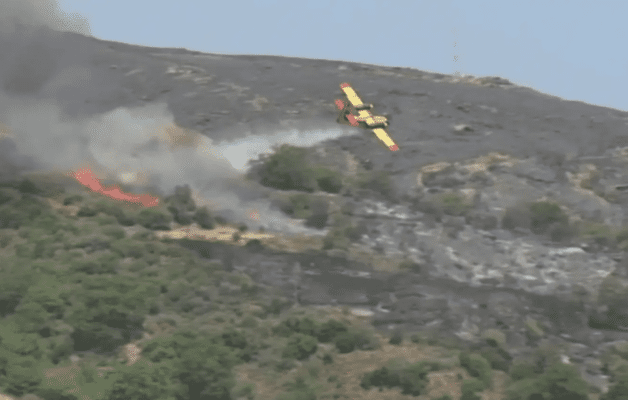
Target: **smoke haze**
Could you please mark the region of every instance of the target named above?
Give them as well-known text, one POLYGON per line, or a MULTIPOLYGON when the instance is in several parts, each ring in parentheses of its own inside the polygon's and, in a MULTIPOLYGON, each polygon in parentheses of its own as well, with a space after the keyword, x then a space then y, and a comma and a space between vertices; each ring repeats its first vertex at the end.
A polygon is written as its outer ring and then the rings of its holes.
MULTIPOLYGON (((0 5, 0 98, 0 167, 2 174, 14 176, 20 170, 42 170, 67 174, 88 167, 99 179, 130 185, 136 193, 151 192, 161 197, 173 193, 175 186, 189 184, 197 204, 209 206, 212 210, 229 210, 228 216, 246 223, 250 226, 295 233, 321 234, 321 231, 305 228, 271 207, 263 195, 265 189, 243 179, 248 162, 284 143, 305 146, 351 133, 328 121, 321 125, 311 122, 296 128, 289 128, 234 125, 226 136, 216 131, 216 137, 230 137, 229 141, 217 143, 198 132, 177 127, 166 102, 156 102, 133 108, 120 107, 102 114, 69 116, 59 100, 60 94, 81 90, 91 79, 89 69, 71 63, 64 68, 60 67, 66 44, 64 36, 51 47, 49 29, 90 35, 89 23, 82 16, 62 14, 55 1, 1 0, 0 5)), ((72 52, 79 53, 83 50, 72 48, 72 52)))
POLYGON ((73 13, 71 14, 64 13, 59 7, 57 1, 51 0, 2 0, 0 3, 0 36, 13 35, 19 32, 30 31, 38 28, 45 27, 58 31, 79 33, 86 36, 91 36, 89 24, 86 18, 78 14, 73 13))

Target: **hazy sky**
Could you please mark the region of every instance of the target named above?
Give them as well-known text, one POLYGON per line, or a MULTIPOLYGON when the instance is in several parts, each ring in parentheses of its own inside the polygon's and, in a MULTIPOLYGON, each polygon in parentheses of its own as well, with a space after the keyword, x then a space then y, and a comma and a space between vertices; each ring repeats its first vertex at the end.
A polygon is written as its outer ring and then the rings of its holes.
POLYGON ((628 110, 628 19, 628 2, 624 0, 539 0, 512 1, 494 0, 254 0, 185 0, 169 1, 125 0, 58 0, 62 11, 80 13, 87 18, 94 36, 103 39, 160 47, 183 47, 198 51, 228 54, 261 54, 344 60, 391 66, 402 66, 449 74, 457 73, 479 76, 500 76, 519 84, 570 100, 580 100, 593 104, 628 110))

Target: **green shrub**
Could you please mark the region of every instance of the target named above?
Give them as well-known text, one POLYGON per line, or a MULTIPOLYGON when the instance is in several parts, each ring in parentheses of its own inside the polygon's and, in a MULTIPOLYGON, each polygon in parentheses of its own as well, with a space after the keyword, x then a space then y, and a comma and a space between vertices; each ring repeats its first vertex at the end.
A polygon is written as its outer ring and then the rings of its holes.
POLYGON ((306 218, 305 225, 317 229, 323 229, 326 225, 329 217, 328 213, 328 209, 329 205, 324 199, 315 199, 311 204, 310 211, 311 215, 306 218))
POLYGON ((395 190, 389 173, 384 171, 373 171, 371 172, 362 174, 359 179, 358 184, 358 188, 369 190, 379 194, 386 199, 395 198, 395 190))
POLYGON ((99 226, 105 226, 110 225, 117 224, 117 219, 114 217, 107 215, 100 215, 96 217, 96 221, 99 226))
POLYGON ((506 372, 509 370, 512 358, 508 352, 503 349, 499 347, 485 347, 478 351, 479 353, 484 359, 488 361, 492 369, 496 370, 500 370, 506 372))
POLYGON ((588 384, 582 378, 578 370, 575 366, 561 363, 557 363, 547 369, 544 374, 540 379, 541 385, 545 388, 545 392, 550 393, 550 398, 557 399, 584 400, 588 400, 588 384))
POLYGON ((204 205, 203 207, 198 208, 194 214, 192 219, 203 229, 212 229, 215 227, 215 223, 218 222, 218 217, 214 218, 208 210, 204 205))
POLYGON ((453 193, 447 193, 440 196, 441 206, 444 214, 455 216, 462 216, 467 214, 471 209, 472 205, 467 203, 465 199, 461 196, 457 194, 453 193))
POLYGON ((284 358, 280 360, 279 360, 275 363, 274 368, 277 372, 284 372, 288 371, 292 369, 296 366, 296 363, 293 358, 284 358))
POLYGON ((511 207, 507 207, 501 222, 501 228, 508 230, 513 230, 517 228, 527 229, 531 229, 531 212, 529 208, 521 205, 511 207))
POLYGON ((369 332, 363 329, 351 329, 346 332, 340 333, 334 338, 334 344, 340 353, 350 353, 356 349, 365 350, 373 350, 377 348, 378 344, 376 338, 369 332))
POLYGON ((169 230, 170 226, 169 225, 172 220, 172 217, 157 210, 151 209, 145 209, 140 211, 137 218, 138 223, 142 226, 148 229, 155 230, 169 230))
POLYGON ((143 244, 131 240, 125 239, 121 239, 111 243, 111 250, 122 258, 131 257, 136 258, 142 258, 145 253, 145 248, 143 244))
POLYGON ((103 234, 116 240, 125 238, 126 234, 126 232, 122 229, 116 226, 107 226, 102 229, 103 234))
POLYGON ((293 358, 298 360, 302 360, 306 359, 311 355, 315 353, 317 348, 317 342, 315 338, 311 336, 297 333, 290 337, 288 343, 284 349, 282 353, 282 358, 293 358))
POLYGON ((313 192, 316 188, 316 172, 306 163, 307 149, 286 145, 282 145, 276 152, 264 160, 264 162, 259 172, 260 178, 260 183, 265 186, 280 190, 296 190, 308 192, 313 192))
POLYGON ((396 330, 392 335, 390 339, 389 338, 389 343, 395 345, 401 345, 403 341, 403 332, 400 330, 396 330))
POLYGON ((558 223, 566 224, 568 221, 568 217, 560 208, 557 204, 545 201, 537 202, 530 205, 531 218, 530 222, 532 231, 537 234, 546 232, 551 225, 558 223))
POLYGON ((245 245, 245 247, 250 250, 256 252, 263 251, 264 247, 261 241, 257 239, 250 239, 245 245))
POLYGON ((314 321, 307 317, 300 319, 296 317, 292 316, 284 320, 280 323, 272 328, 273 334, 284 337, 288 337, 294 333, 299 333, 308 335, 316 337, 318 334, 318 324, 314 321))
POLYGON ((66 206, 72 205, 83 201, 83 196, 76 194, 75 195, 71 195, 66 197, 63 201, 63 205, 66 206))
POLYGON ((3 205, 10 202, 10 201, 14 199, 14 196, 8 190, 4 189, 0 189, 0 205, 3 205))
POLYGON ((362 379, 360 385, 363 389, 368 390, 373 386, 381 388, 385 388, 400 387, 402 390, 402 394, 418 396, 423 392, 428 383, 428 376, 429 368, 422 362, 418 362, 410 365, 405 365, 400 367, 394 366, 389 367, 385 366, 381 368, 365 374, 362 379))
POLYGON ((553 399, 588 400, 588 385, 581 377, 576 367, 559 362, 550 366, 544 371, 543 375, 537 378, 526 378, 516 381, 507 388, 507 400, 553 399))
POLYGON ((348 331, 348 327, 344 324, 334 319, 330 319, 321 325, 318 330, 317 337, 318 340, 323 343, 328 343, 332 341, 339 335, 348 331))
POLYGON ((284 386, 289 391, 280 395, 276 400, 317 400, 318 396, 317 397, 315 388, 306 383, 303 377, 300 376, 295 379, 295 381, 284 384, 284 386))
POLYGON ((258 326, 258 322, 256 318, 252 316, 247 316, 240 322, 240 327, 245 328, 255 328, 258 326))
POLYGON ((415 273, 421 272, 421 268, 420 264, 418 264, 410 260, 405 260, 398 264, 398 269, 402 271, 406 271, 417 272, 415 273))
POLYGON ((462 390, 462 395, 461 399, 478 400, 482 399, 475 393, 483 391, 486 387, 483 382, 476 378, 471 378, 473 379, 463 380, 462 385, 461 392, 462 390))
POLYGON ((412 334, 410 337, 411 342, 417 344, 422 342, 422 339, 420 335, 416 334, 412 334))
POLYGON ((548 397, 543 391, 544 388, 539 385, 539 380, 531 378, 519 380, 510 385, 506 389, 506 400, 518 400, 547 399, 548 397))
POLYGON ((348 332, 344 332, 336 336, 334 343, 336 347, 340 353, 349 353, 353 351, 356 347, 355 338, 352 334, 348 332))
POLYGON ((90 206, 86 205, 83 205, 78 211, 76 215, 79 217, 90 217, 94 216, 98 214, 98 211, 94 208, 90 206))
POLYGON ((323 364, 326 365, 332 364, 334 361, 332 355, 329 353, 325 353, 322 358, 323 364))
POLYGON ((31 194, 36 195, 42 193, 42 192, 31 180, 27 179, 23 179, 16 185, 16 189, 17 189, 22 193, 31 194))
POLYGON ((330 229, 323 239, 323 250, 335 249, 339 249, 346 250, 349 246, 351 242, 349 238, 345 234, 344 229, 338 228, 330 229))
POLYGON ((346 228, 345 229, 344 234, 350 241, 355 242, 359 241, 363 235, 368 233, 368 227, 364 222, 360 222, 356 225, 352 225, 346 228))
POLYGON ((342 180, 338 172, 323 168, 318 168, 316 171, 317 178, 316 179, 319 189, 326 192, 336 194, 340 192, 343 186, 342 184, 342 180))
POLYGON ((628 398, 628 375, 624 375, 619 377, 615 383, 611 385, 607 393, 602 395, 599 400, 622 400, 628 398))
POLYGON ((1 234, 0 232, 0 248, 6 248, 11 242, 14 236, 7 233, 2 232, 1 234))
POLYGON ((459 358, 461 366, 467 370, 467 371, 472 377, 480 379, 488 388, 490 386, 492 373, 490 365, 488 361, 481 356, 476 354, 470 354, 464 351, 460 353, 459 358))

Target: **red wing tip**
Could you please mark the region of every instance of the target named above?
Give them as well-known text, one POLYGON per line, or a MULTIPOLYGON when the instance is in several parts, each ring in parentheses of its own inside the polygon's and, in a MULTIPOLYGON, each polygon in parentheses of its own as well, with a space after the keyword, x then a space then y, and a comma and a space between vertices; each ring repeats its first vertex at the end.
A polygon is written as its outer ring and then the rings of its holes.
POLYGON ((345 88, 351 86, 347 83, 341 83, 340 86, 341 88, 345 88))
POLYGON ((392 145, 391 147, 390 145, 390 150, 392 151, 396 151, 398 150, 398 146, 396 145, 392 145))

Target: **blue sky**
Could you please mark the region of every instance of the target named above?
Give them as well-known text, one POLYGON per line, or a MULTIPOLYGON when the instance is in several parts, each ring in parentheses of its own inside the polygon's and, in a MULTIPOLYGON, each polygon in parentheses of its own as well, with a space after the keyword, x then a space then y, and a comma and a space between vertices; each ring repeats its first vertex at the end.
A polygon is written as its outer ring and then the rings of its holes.
POLYGON ((496 75, 549 94, 628 111, 628 22, 628 2, 620 0, 577 1, 553 0, 534 1, 468 0, 233 0, 215 1, 207 0, 150 1, 140 0, 59 0, 59 6, 64 12, 81 14, 88 19, 93 36, 103 39, 159 47, 181 47, 205 52, 228 54, 263 54, 352 61, 391 66, 401 66, 448 74, 458 73, 479 76, 496 75))

